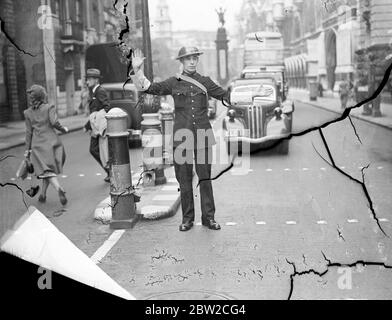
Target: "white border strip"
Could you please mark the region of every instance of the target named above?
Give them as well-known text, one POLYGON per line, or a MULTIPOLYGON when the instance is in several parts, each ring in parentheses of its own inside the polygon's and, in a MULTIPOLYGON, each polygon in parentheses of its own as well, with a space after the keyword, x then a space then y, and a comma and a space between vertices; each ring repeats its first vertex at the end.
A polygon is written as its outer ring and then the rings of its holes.
POLYGON ((112 248, 119 240, 123 234, 124 234, 125 230, 115 230, 110 236, 103 244, 93 255, 90 259, 96 264, 100 263, 101 261, 112 248))

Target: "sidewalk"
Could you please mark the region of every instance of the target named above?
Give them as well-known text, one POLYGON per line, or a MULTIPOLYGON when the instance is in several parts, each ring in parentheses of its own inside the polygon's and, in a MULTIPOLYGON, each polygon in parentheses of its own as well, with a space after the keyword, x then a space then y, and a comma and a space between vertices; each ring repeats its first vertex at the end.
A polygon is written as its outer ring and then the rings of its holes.
MULTIPOLYGON (((0 124, 0 151, 12 148, 18 146, 25 144, 25 121, 18 121, 16 122, 11 122, 0 124)), ((60 118, 59 120, 62 125, 68 128, 70 132, 76 131, 82 129, 88 119, 88 117, 84 115, 76 115, 68 117, 64 118, 60 118)))
MULTIPOLYGON (((288 98, 295 101, 300 101, 307 104, 326 110, 339 114, 343 113, 340 107, 340 102, 339 98, 327 97, 317 97, 317 101, 311 101, 309 98, 309 90, 290 88, 288 98)), ((371 123, 381 126, 388 129, 392 129, 392 104, 381 103, 380 109, 383 116, 378 118, 370 116, 366 116, 362 115, 363 107, 356 108, 351 110, 350 115, 355 118, 371 123)), ((349 100, 348 107, 354 106, 357 103, 353 100, 349 100)))
MULTIPOLYGON (((137 204, 136 214, 140 216, 140 218, 147 220, 156 220, 170 217, 176 214, 176 212, 180 204, 180 197, 179 186, 175 176, 174 167, 172 166, 165 169, 165 176, 167 180, 166 184, 162 185, 145 187, 146 188, 141 187, 137 189, 141 195, 141 200, 137 204)), ((100 202, 96 208, 94 214, 94 218, 105 223, 109 223, 112 217, 111 202, 110 196, 100 202)), ((134 187, 137 183, 137 173, 131 182, 134 187)))

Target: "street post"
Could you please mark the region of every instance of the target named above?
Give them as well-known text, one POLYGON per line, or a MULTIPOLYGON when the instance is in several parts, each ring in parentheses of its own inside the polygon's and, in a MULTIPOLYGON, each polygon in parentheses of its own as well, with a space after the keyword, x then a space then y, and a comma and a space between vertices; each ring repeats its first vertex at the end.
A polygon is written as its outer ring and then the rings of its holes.
POLYGON ((136 215, 135 192, 132 185, 130 162, 128 143, 127 119, 127 115, 121 108, 112 108, 106 116, 107 122, 107 129, 110 169, 110 190, 112 213, 112 218, 110 224, 110 229, 127 229, 132 228, 138 219, 138 215, 136 215))

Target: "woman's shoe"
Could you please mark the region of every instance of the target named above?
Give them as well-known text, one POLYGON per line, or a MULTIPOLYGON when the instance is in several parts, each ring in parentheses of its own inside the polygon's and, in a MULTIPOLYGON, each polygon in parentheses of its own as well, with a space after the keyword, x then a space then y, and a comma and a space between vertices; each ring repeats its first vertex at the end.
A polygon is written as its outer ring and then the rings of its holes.
POLYGON ((65 191, 61 189, 58 192, 60 200, 60 202, 62 205, 66 205, 67 203, 67 199, 65 195, 65 191))
POLYGON ((38 199, 39 202, 44 203, 46 202, 46 195, 43 195, 41 194, 38 199))

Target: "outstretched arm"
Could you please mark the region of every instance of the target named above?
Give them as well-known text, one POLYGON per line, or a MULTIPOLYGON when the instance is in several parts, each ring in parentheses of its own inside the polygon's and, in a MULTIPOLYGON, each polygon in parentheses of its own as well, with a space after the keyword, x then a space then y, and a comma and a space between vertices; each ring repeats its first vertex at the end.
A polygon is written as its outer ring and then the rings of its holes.
POLYGON ((130 76, 137 89, 146 93, 157 95, 166 95, 171 94, 171 79, 166 80, 158 83, 152 83, 148 80, 144 74, 144 63, 145 57, 140 49, 136 49, 132 55, 132 64, 134 75, 130 76))
POLYGON ((207 80, 207 86, 206 86, 209 95, 218 100, 224 100, 230 104, 230 92, 229 90, 225 90, 221 87, 218 85, 208 77, 207 80))

